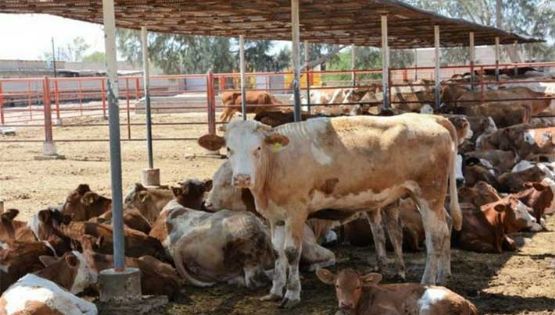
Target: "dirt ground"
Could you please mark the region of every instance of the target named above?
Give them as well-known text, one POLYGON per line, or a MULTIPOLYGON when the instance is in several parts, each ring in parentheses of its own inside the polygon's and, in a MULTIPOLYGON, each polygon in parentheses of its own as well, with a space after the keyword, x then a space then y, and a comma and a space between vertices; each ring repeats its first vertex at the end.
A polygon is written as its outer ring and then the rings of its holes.
MULTIPOLYGON (((521 233, 516 239, 524 245, 519 252, 499 254, 482 254, 453 250, 453 275, 448 287, 472 300, 483 314, 555 314, 555 232, 544 232, 535 234, 521 233)), ((0 198, 5 200, 6 208, 17 208, 22 212, 21 217, 25 218, 41 208, 63 202, 68 192, 81 183, 88 183, 92 189, 104 195, 110 195, 109 156, 108 142, 88 142, 56 143, 59 153, 65 155, 66 160, 35 160, 35 156, 41 156, 42 143, 0 143, 0 198)), ((335 314, 336 302, 333 288, 320 283, 312 273, 304 272, 302 282, 302 304, 294 310, 280 310, 275 303, 261 302, 257 299, 267 293, 269 287, 253 291, 226 285, 220 285, 210 289, 187 288, 187 295, 181 300, 168 306, 166 314, 335 314)), ((203 151, 194 141, 161 141, 154 143, 155 167, 160 168, 163 183, 171 184, 186 178, 209 178, 221 163, 221 159, 205 156, 203 151)), ((123 176, 124 192, 140 179, 141 170, 147 166, 147 158, 144 142, 122 142, 123 176)), ((332 248, 336 253, 339 263, 337 268, 352 267, 364 272, 370 270, 374 263, 373 249, 337 245, 332 248)), ((54 127, 54 139, 77 139, 108 138, 108 127, 54 127)), ((198 137, 208 129, 204 124, 183 126, 155 126, 154 137, 198 137)), ((406 253, 409 281, 418 281, 423 271, 425 259, 424 253, 406 253)), ((155 122, 193 122, 206 121, 206 114, 154 115, 155 122)), ((18 128, 16 136, 0 136, 0 140, 43 139, 43 131, 38 128, 18 128)), ((64 124, 82 122, 107 123, 99 118, 77 118, 64 121, 64 124)), ((134 138, 144 138, 144 128, 134 126, 131 133, 134 138)), ((555 230, 555 217, 548 219, 549 230, 555 230)), ((142 117, 133 115, 132 122, 142 122, 142 117)), ((127 137, 127 127, 122 127, 122 136, 127 137)))

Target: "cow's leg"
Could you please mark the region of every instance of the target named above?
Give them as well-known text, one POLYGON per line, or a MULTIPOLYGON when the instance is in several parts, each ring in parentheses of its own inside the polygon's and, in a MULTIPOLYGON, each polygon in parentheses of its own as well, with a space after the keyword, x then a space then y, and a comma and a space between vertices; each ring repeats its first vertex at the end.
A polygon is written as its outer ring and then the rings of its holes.
POLYGON ((438 282, 441 283, 445 283, 451 275, 451 237, 450 237, 452 229, 452 220, 450 216, 447 212, 445 208, 443 210, 447 222, 448 232, 448 236, 444 241, 442 250, 441 259, 439 267, 438 282))
POLYGON ((403 239, 403 235, 401 223, 399 216, 399 210, 398 203, 394 203, 394 204, 385 208, 384 213, 384 217, 386 228, 396 256, 398 268, 397 274, 401 279, 405 280, 405 265, 403 257, 402 245, 403 239))
POLYGON ((302 249, 303 232, 306 219, 306 217, 298 216, 287 219, 285 230, 285 256, 287 257, 288 269, 288 274, 286 292, 284 298, 279 307, 286 308, 291 308, 300 302, 300 298, 301 286, 299 274, 299 265, 302 249))
POLYGON ((285 228, 282 223, 282 225, 277 225, 271 221, 272 244, 274 249, 277 253, 278 257, 276 259, 275 263, 273 276, 272 287, 269 294, 261 298, 262 301, 273 301, 281 299, 283 296, 283 290, 286 283, 287 261, 284 250, 285 238, 285 228))
POLYGON ((385 246, 386 241, 385 234, 382 223, 381 208, 376 210, 367 212, 367 218, 370 225, 375 247, 376 252, 377 264, 377 271, 384 272, 387 262, 385 246))
POLYGON ((440 262, 446 239, 449 238, 449 232, 443 211, 443 205, 437 201, 430 205, 428 201, 419 197, 416 201, 419 207, 423 222, 426 238, 427 257, 425 269, 421 282, 424 284, 436 284, 438 273, 438 266, 440 262))

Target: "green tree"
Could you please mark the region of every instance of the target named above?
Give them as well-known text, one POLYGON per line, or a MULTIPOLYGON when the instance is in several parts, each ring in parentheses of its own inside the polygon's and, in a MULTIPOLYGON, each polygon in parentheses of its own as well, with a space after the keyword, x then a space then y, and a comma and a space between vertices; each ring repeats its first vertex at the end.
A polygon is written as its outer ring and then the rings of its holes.
MULTIPOLYGON (((555 56, 555 45, 553 41, 555 34, 555 8, 552 4, 552 0, 407 0, 411 4, 447 16, 464 19, 484 25, 497 26, 507 31, 547 39, 547 43, 527 44, 521 45, 520 50, 526 53, 529 59, 542 60, 552 60, 555 56), (503 20, 498 22, 496 16, 500 16, 503 20), (498 10, 502 11, 497 15, 498 10)), ((468 57, 463 49, 454 48, 446 53, 442 62, 463 61, 468 57)), ((510 51, 510 46, 506 50, 510 51)))
POLYGON ((96 51, 94 52, 84 56, 82 59, 82 61, 86 62, 103 63, 105 60, 105 53, 103 52, 96 51))
MULTIPOLYGON (((85 52, 90 48, 90 46, 83 37, 78 36, 74 38, 71 42, 64 45, 55 47, 55 54, 56 60, 61 61, 69 61, 74 62, 81 61, 85 52)), ((44 60, 52 60, 52 53, 50 50, 43 53, 41 57, 44 60)))

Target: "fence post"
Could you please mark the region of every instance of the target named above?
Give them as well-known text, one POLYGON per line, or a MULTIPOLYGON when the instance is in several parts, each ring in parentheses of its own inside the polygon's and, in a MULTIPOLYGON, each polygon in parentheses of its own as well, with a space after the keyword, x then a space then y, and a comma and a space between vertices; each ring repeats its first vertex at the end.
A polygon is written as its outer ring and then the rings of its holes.
POLYGON ((0 81, 0 124, 3 125, 5 124, 4 109, 4 97, 2 87, 2 81, 0 81))
POLYGON ((105 119, 107 118, 106 113, 106 93, 105 80, 103 77, 101 80, 102 84, 101 85, 102 103, 102 107, 103 117, 105 119))
POLYGON ((207 74, 207 104, 208 126, 208 132, 212 135, 216 134, 216 128, 215 107, 215 93, 213 83, 214 79, 213 74, 210 70, 207 74))
POLYGON ((55 79, 54 83, 55 91, 55 97, 56 113, 57 121, 56 119, 56 124, 57 126, 61 126, 62 124, 61 116, 60 115, 59 94, 59 90, 58 79, 55 79))
POLYGON ((43 145, 43 155, 50 156, 57 156, 56 148, 53 141, 52 122, 51 102, 50 95, 50 83, 48 77, 44 77, 43 84, 43 107, 44 117, 45 137, 45 141, 43 145))
POLYGON ((128 135, 128 139, 131 139, 131 134, 130 115, 130 102, 129 83, 129 79, 130 78, 126 77, 126 105, 127 123, 128 135))

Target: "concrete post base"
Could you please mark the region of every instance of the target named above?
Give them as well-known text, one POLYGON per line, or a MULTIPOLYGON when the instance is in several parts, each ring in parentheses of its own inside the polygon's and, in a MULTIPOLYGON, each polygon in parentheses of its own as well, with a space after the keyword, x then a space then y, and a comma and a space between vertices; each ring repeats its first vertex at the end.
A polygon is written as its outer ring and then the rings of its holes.
POLYGON ((57 152, 56 147, 54 142, 44 142, 43 145, 43 155, 57 155, 57 152))
POLYGON ((162 314, 164 307, 168 302, 167 296, 142 296, 141 289, 140 271, 136 268, 128 268, 122 272, 117 272, 113 269, 104 270, 99 273, 98 281, 100 294, 98 306, 99 314, 104 315, 132 315, 155 314, 162 314))
POLYGON ((142 172, 142 182, 143 186, 160 186, 160 170, 158 169, 144 169, 142 172))
POLYGON ((56 119, 54 123, 56 126, 62 126, 63 122, 61 118, 57 119, 56 119))
POLYGON ((98 280, 100 295, 100 302, 130 302, 141 299, 142 295, 141 290, 140 270, 136 268, 127 268, 121 272, 117 272, 113 269, 107 269, 100 272, 98 276, 98 280))

